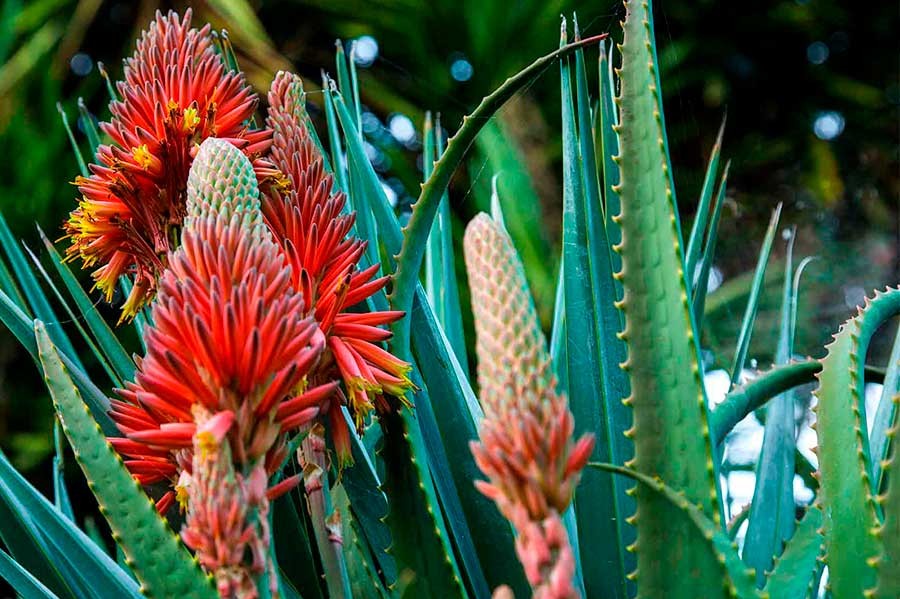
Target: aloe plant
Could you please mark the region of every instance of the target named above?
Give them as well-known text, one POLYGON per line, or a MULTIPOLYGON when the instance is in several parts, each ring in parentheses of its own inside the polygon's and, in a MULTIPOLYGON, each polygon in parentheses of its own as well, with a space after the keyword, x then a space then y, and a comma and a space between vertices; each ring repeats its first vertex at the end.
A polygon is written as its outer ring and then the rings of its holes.
MULTIPOLYGON (((121 286, 126 297, 120 327, 133 322, 143 347, 133 360, 55 246, 44 238, 50 268, 23 251, 0 219, 0 237, 9 267, 0 268, 0 318, 33 358, 47 385, 61 429, 114 535, 115 554, 73 513, 61 468, 56 470, 52 503, 32 487, 0 453, 0 575, 24 597, 182 596, 187 597, 631 597, 897 597, 900 593, 900 460, 895 455, 900 372, 900 335, 895 343, 876 413, 865 413, 866 349, 879 327, 900 312, 900 289, 881 291, 840 329, 823 360, 792 360, 802 264, 795 270, 788 246, 776 367, 743 380, 750 338, 781 211, 776 208, 761 249, 731 370, 732 389, 714 409, 706 398, 701 344, 704 307, 729 167, 720 170, 721 130, 691 230, 681 222, 667 142, 650 1, 628 0, 622 45, 571 34, 564 18, 559 48, 508 79, 467 118, 446 145, 430 118, 425 124, 425 179, 408 225, 402 228, 364 151, 355 67, 339 48, 336 80, 324 80, 329 154, 311 123, 300 77, 280 72, 270 87, 266 119, 253 118, 256 101, 223 38, 191 26, 191 16, 157 15, 112 93, 111 120, 88 134, 89 152, 77 181, 82 197, 66 226, 70 258, 80 257, 107 299, 121 286), (555 62, 560 69, 563 152, 563 243, 552 335, 547 343, 503 211, 510 199, 494 194, 491 216, 479 215, 466 227, 465 250, 476 330, 477 378, 469 378, 458 291, 447 186, 469 147, 502 104, 555 62), (728 523, 720 480, 723 441, 738 421, 765 407, 766 429, 752 504, 737 521, 728 523), (816 379, 818 445, 817 498, 795 523, 795 388, 816 379), (599 44, 599 86, 591 93, 587 55, 599 44), (90 377, 85 346, 105 376, 90 377), (733 539, 743 518, 749 523, 741 547, 733 539), (60 326, 59 309, 77 326, 60 326)), ((67 453, 59 437, 57 464, 67 453)))

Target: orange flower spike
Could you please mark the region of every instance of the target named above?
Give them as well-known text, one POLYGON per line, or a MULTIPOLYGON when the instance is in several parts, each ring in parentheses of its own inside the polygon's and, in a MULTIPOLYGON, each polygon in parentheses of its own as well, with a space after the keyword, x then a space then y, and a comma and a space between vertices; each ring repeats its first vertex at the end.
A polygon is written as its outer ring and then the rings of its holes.
MULTIPOLYGON (((207 139, 201 146, 190 172, 181 247, 170 254, 169 267, 159 281, 159 296, 152 306, 152 325, 146 328, 147 354, 139 360, 135 381, 119 392, 121 399, 111 401, 111 415, 126 438, 111 440, 137 480, 145 484, 168 480, 186 515, 183 537, 224 592, 246 592, 271 564, 268 559, 267 482, 285 456, 285 434, 311 421, 326 404, 333 385, 307 388, 306 379, 313 373, 326 342, 292 284, 291 273, 261 216, 256 177, 249 161, 233 144, 217 139, 207 139), (293 400, 291 394, 297 389, 308 389, 293 400)), ((159 506, 166 509, 174 496, 166 494, 159 506)), ((282 484, 272 494, 285 492, 282 484)))
POLYGON ((240 73, 230 72, 213 47, 209 24, 199 30, 191 27, 191 10, 181 18, 172 12, 165 16, 159 13, 137 43, 134 55, 125 61, 124 80, 116 84, 122 100, 110 103, 111 120, 99 126, 111 138, 111 144, 99 146, 90 176, 76 179, 82 199, 63 227, 72 244, 67 250, 68 258, 80 257, 85 268, 93 268, 94 285, 111 302, 119 278, 126 273, 134 277, 134 288, 122 307, 122 319, 132 318, 153 296, 185 214, 187 176, 199 143, 210 136, 227 139, 253 160, 258 180, 263 181, 280 176, 270 162, 260 158, 271 146, 271 130, 249 130, 246 124, 256 108, 257 98, 240 73))
MULTIPOLYGON (((387 277, 372 279, 379 268, 376 264, 361 270, 360 263, 367 243, 351 235, 356 216, 345 212, 346 197, 340 192, 334 192, 333 178, 325 172, 324 161, 308 129, 301 81, 296 75, 280 72, 276 76, 268 95, 269 105, 267 125, 274 131, 270 159, 289 181, 289 186, 263 187, 262 210, 274 238, 291 267, 294 286, 311 300, 309 308, 327 339, 327 356, 322 363, 328 365, 317 373, 318 382, 340 379, 344 384, 344 398, 358 428, 363 427, 369 412, 391 408, 386 395, 402 398, 413 386, 409 378, 410 365, 391 355, 379 345, 391 336, 384 327, 404 315, 395 311, 353 312, 347 310, 382 290, 387 283, 387 277)), ((343 463, 349 460, 349 436, 337 402, 329 407, 329 421, 339 430, 331 432, 343 463)))
POLYGON ((564 395, 556 393, 550 358, 524 274, 524 269, 504 228, 484 214, 479 214, 468 225, 464 240, 465 257, 472 293, 472 304, 477 335, 478 375, 481 402, 485 410, 480 432, 480 442, 471 446, 477 465, 490 481, 476 481, 477 488, 494 502, 516 530, 516 551, 536 599, 572 599, 579 596, 571 581, 575 570, 574 554, 562 522, 562 515, 570 504, 581 472, 593 447, 593 435, 586 435, 573 442, 574 421, 564 395))

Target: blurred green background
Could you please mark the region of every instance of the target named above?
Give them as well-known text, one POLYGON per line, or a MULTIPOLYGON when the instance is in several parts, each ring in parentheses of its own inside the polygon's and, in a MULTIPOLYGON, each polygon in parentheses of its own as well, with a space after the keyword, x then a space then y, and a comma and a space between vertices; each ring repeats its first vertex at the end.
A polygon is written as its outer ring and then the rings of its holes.
MULTIPOLYGON (((860 4, 835 0, 762 0, 753 4, 706 0, 679 2, 662 0, 655 7, 666 114, 682 219, 691 222, 709 151, 727 111, 723 157, 732 160, 727 205, 721 228, 706 337, 710 366, 729 363, 750 279, 770 211, 783 201, 782 227, 798 226, 797 256, 816 255, 822 258, 807 270, 801 290, 797 351, 814 354, 871 289, 900 282, 900 162, 898 158, 900 115, 900 12, 894 2, 860 4)), ((333 70, 336 37, 355 44, 369 155, 402 211, 407 209, 421 178, 421 129, 425 109, 437 112, 450 132, 502 80, 558 44, 559 14, 577 10, 583 35, 615 31, 624 13, 620 2, 523 0, 368 0, 141 2, 90 0, 0 0, 0 207, 17 235, 36 248, 35 221, 53 237, 77 197, 70 184, 78 169, 56 107, 59 101, 77 130, 80 98, 88 112, 105 120, 108 95, 98 71, 102 62, 114 80, 121 76, 121 62, 157 9, 194 7, 196 21, 227 29, 250 82, 264 93, 276 69, 293 69, 307 79, 312 114, 316 117, 322 70, 333 70)), ((525 262, 542 317, 549 326, 556 277, 561 203, 558 73, 552 68, 494 117, 473 148, 467 166, 453 180, 450 199, 460 233, 465 221, 488 204, 494 174, 512 233, 525 262)), ((45 462, 51 447, 51 406, 31 362, 4 330, 0 334, 0 444, 26 472, 45 462)), ((750 356, 768 365, 774 344, 783 243, 774 252, 750 356)), ((884 363, 891 336, 887 330, 869 356, 874 364, 884 363)))

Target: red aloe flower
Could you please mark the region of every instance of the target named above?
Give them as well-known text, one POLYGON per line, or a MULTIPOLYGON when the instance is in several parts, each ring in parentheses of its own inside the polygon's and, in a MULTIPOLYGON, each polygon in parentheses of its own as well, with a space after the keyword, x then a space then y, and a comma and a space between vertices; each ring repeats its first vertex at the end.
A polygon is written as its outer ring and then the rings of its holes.
MULTIPOLYGON (((388 277, 376 278, 378 264, 362 269, 358 266, 368 243, 352 235, 355 215, 345 211, 346 197, 342 192, 334 192, 333 178, 325 171, 322 156, 307 127, 301 78, 289 73, 278 72, 268 95, 269 105, 267 124, 274 132, 270 158, 277 168, 286 175, 291 185, 269 189, 262 199, 262 209, 267 223, 292 270, 293 284, 305 297, 327 341, 327 350, 317 373, 321 380, 342 379, 347 394, 340 399, 349 406, 358 428, 362 428, 369 413, 374 409, 386 411, 392 408, 385 395, 401 398, 412 385, 408 377, 410 366, 378 345, 390 337, 390 332, 380 327, 401 318, 404 314, 394 311, 360 312, 348 310, 381 290, 387 283, 388 277)), ((333 401, 328 408, 332 432, 342 464, 349 461, 349 432, 340 411, 341 402, 333 401)))
MULTIPOLYGON (((335 390, 334 382, 311 388, 306 378, 321 356, 325 340, 291 283, 291 272, 265 225, 260 211, 256 178, 249 162, 232 144, 215 138, 204 141, 189 174, 187 214, 180 247, 170 255, 169 266, 159 281, 159 294, 152 306, 152 325, 144 330, 148 353, 139 361, 135 381, 119 392, 121 399, 112 401, 111 416, 125 437, 110 439, 137 480, 144 485, 169 480, 188 514, 185 540, 212 564, 222 564, 223 555, 204 553, 222 544, 203 535, 225 533, 203 529, 201 521, 214 516, 202 511, 209 500, 194 497, 214 479, 234 470, 232 492, 247 495, 252 481, 254 498, 286 458, 285 433, 309 423, 318 414, 321 401, 335 390), (210 462, 207 452, 228 455, 234 467, 210 462), (197 472, 198 464, 211 471, 197 472), (220 451, 224 438, 228 451, 220 451)), ((269 489, 268 499, 300 481, 296 478, 269 489)), ((165 495, 158 508, 170 506, 173 494, 165 495)), ((264 543, 266 536, 258 530, 252 540, 264 543)))
POLYGON ((209 25, 199 30, 191 27, 191 10, 181 20, 173 11, 164 17, 160 12, 137 43, 134 55, 125 61, 124 80, 116 85, 123 100, 111 102, 112 120, 99 126, 113 141, 98 148, 96 164, 90 164, 91 176, 75 179, 83 198, 63 227, 72 242, 66 253, 71 257, 80 256, 85 267, 94 267, 95 286, 111 301, 119 277, 125 273, 134 275, 135 287, 123 306, 123 318, 130 318, 155 295, 156 286, 185 214, 185 182, 198 144, 208 137, 225 138, 254 160, 259 180, 277 175, 269 163, 259 158, 271 144, 271 130, 251 130, 248 125, 258 101, 240 73, 230 72, 214 48, 209 25))

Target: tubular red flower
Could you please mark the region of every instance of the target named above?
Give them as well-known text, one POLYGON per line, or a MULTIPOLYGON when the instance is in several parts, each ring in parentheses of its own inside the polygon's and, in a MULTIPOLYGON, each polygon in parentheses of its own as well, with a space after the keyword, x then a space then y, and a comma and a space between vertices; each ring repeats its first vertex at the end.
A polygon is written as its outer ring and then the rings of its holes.
MULTIPOLYGON (((362 428, 369 413, 376 409, 391 409, 385 395, 402 397, 412 386, 408 376, 411 367, 377 345, 391 336, 383 327, 404 315, 395 311, 352 312, 348 309, 385 288, 387 277, 373 280, 377 264, 361 270, 359 266, 367 243, 351 234, 356 216, 345 211, 346 197, 342 192, 333 192, 334 180, 325 171, 323 158, 309 133, 300 77, 279 71, 268 94, 269 106, 267 124, 274 131, 270 159, 289 181, 290 186, 270 186, 264 189, 262 208, 266 222, 292 270, 292 284, 308 298, 310 310, 327 340, 327 353, 317 374, 318 383, 339 378, 344 384, 346 401, 358 429, 362 428)), ((350 462, 348 431, 337 400, 328 405, 329 420, 341 463, 350 462)))
POLYGON ((229 71, 213 46, 209 24, 199 30, 191 27, 191 9, 180 19, 173 11, 164 17, 160 12, 137 43, 134 55, 125 61, 124 79, 116 85, 122 99, 111 103, 112 120, 99 126, 113 141, 97 149, 97 164, 90 164, 91 175, 75 179, 83 199, 63 226, 72 243, 66 254, 71 258, 80 257, 85 267, 94 268, 95 285, 111 302, 118 278, 127 273, 134 276, 134 288, 123 306, 122 319, 130 318, 155 295, 158 282, 185 215, 187 176, 199 143, 210 136, 227 139, 253 160, 260 181, 272 177, 277 171, 261 157, 271 143, 271 130, 251 130, 248 125, 258 101, 240 73, 229 71))
POLYGON ((244 156, 229 143, 211 138, 203 144, 191 172, 188 188, 189 199, 181 247, 170 255, 169 265, 159 282, 159 296, 152 306, 152 324, 144 330, 148 353, 140 360, 134 380, 118 393, 122 399, 112 401, 110 414, 126 438, 110 440, 126 458, 126 465, 142 483, 168 480, 175 486, 182 470, 190 468, 192 447, 220 445, 227 437, 234 458, 244 465, 264 461, 269 475, 280 465, 284 450, 284 433, 309 421, 314 415, 305 418, 291 396, 306 397, 312 405, 324 392, 318 387, 304 393, 307 378, 319 359, 325 340, 291 283, 290 272, 261 217, 255 176, 244 156), (198 405, 207 413, 202 428, 194 424, 198 405))

